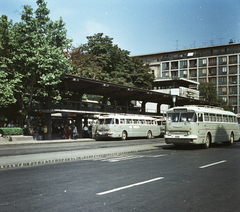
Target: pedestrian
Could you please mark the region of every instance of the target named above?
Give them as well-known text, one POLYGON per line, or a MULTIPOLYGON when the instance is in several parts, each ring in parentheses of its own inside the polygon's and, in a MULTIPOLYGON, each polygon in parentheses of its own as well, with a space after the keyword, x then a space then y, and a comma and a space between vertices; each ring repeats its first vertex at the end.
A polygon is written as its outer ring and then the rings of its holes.
POLYGON ((63 131, 63 139, 66 139, 67 137, 67 125, 65 125, 63 131))
POLYGON ((68 125, 67 130, 67 138, 70 139, 71 139, 72 133, 72 129, 70 125, 68 125))
POLYGON ((75 125, 73 125, 72 130, 73 135, 73 139, 76 139, 74 138, 78 135, 77 128, 75 125))

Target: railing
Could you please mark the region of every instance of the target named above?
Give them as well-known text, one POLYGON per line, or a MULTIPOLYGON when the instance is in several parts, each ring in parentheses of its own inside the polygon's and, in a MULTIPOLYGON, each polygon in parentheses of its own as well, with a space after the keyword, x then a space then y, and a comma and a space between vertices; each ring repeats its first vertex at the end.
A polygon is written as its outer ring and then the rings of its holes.
MULTIPOLYGON (((202 52, 198 55, 194 55, 193 58, 197 58, 201 57, 210 56, 222 55, 231 54, 239 53, 239 50, 236 50, 234 51, 219 52, 215 53, 202 53, 202 52)), ((175 59, 173 60, 188 59, 190 58, 186 55, 187 56, 183 55, 180 55, 182 56, 174 57, 174 59, 172 55, 172 57, 166 57, 161 59, 161 61, 169 61, 175 59)))

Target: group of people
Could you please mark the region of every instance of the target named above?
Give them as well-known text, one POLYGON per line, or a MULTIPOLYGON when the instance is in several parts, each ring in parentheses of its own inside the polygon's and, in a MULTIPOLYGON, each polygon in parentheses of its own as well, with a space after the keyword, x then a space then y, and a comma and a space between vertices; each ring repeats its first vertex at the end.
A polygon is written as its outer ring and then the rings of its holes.
POLYGON ((77 128, 74 124, 69 124, 71 125, 65 125, 63 131, 63 139, 71 139, 71 138, 75 139, 77 136, 78 135, 77 128))

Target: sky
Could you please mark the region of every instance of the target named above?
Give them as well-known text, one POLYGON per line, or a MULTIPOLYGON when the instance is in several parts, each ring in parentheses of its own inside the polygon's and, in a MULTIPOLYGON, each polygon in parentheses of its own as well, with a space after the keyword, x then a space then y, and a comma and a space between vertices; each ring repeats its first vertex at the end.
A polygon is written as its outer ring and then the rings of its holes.
MULTIPOLYGON (((97 33, 103 33, 113 39, 113 43, 118 45, 119 48, 130 51, 130 55, 139 55, 178 50, 189 48, 226 44, 232 39, 235 42, 240 42, 240 0, 45 0, 47 7, 50 11, 50 18, 56 22, 61 16, 66 25, 68 38, 73 40, 72 45, 77 46, 87 43, 87 36, 92 36, 97 33)), ((21 14, 23 10, 23 5, 31 5, 35 12, 37 8, 36 0, 0 0, 0 15, 7 15, 9 19, 12 19, 14 24, 21 21, 21 14)))

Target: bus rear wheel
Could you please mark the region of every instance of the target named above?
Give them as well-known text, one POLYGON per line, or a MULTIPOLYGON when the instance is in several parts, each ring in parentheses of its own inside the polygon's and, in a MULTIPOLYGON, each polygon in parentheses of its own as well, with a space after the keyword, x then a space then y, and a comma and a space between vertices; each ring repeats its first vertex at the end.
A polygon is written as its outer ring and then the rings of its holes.
POLYGON ((147 138, 149 139, 152 138, 152 132, 149 130, 147 134, 147 138))
POLYGON ((126 140, 127 138, 127 132, 125 131, 122 132, 122 137, 121 138, 122 140, 126 140))

